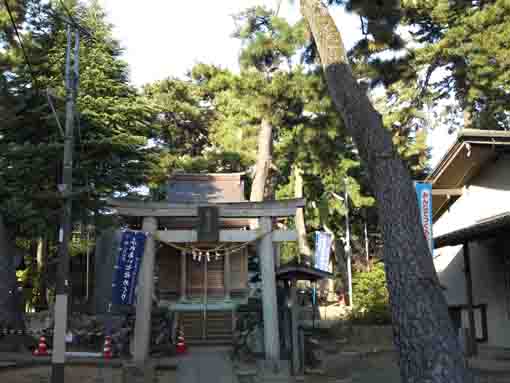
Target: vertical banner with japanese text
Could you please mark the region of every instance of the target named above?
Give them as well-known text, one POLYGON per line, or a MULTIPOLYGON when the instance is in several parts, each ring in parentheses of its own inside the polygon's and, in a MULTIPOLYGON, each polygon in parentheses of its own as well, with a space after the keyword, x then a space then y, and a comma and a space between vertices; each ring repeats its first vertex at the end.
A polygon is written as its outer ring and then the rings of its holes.
POLYGON ((433 254, 433 230, 432 207, 432 186, 430 183, 426 183, 416 182, 415 185, 420 212, 420 217, 423 228, 429 247, 431 254, 433 254))
POLYGON ((333 238, 331 234, 325 232, 321 232, 317 231, 315 234, 315 268, 325 271, 329 271, 329 266, 330 252, 333 238))
POLYGON ((138 276, 144 251, 146 236, 144 232, 124 231, 122 236, 116 263, 114 271, 112 287, 112 304, 127 305, 131 305, 134 303, 135 289, 137 284, 138 276))

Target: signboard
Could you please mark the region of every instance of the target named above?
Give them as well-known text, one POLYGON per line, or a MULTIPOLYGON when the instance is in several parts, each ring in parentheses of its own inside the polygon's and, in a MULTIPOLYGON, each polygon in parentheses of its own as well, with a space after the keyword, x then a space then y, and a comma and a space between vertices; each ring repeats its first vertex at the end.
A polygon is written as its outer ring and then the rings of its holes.
POLYGON ((219 215, 218 208, 214 206, 202 206, 198 208, 199 221, 198 224, 198 242, 219 242, 219 215))
POLYGON ((116 263, 114 270, 112 289, 112 304, 133 305, 134 301, 135 290, 138 278, 138 275, 145 246, 146 234, 142 232, 124 231, 122 236, 116 263))
POLYGON ((325 271, 329 271, 329 266, 330 252, 333 238, 331 234, 325 232, 321 232, 317 231, 315 234, 315 268, 325 271))
POLYGON ((423 227, 426 238, 429 245, 430 253, 433 254, 433 231, 432 208, 432 185, 429 183, 418 183, 418 181, 415 185, 418 201, 420 212, 420 217, 423 227))

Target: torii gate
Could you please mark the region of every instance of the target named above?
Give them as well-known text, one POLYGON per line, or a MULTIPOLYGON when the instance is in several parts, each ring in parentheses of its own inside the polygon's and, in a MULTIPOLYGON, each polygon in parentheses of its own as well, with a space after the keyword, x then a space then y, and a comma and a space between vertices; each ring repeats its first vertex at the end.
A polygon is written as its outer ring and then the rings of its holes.
POLYGON ((265 356, 266 360, 277 364, 280 359, 280 343, 277 306, 275 268, 275 255, 274 242, 297 241, 297 233, 292 230, 273 230, 273 218, 295 216, 297 209, 305 207, 305 199, 293 199, 257 202, 211 203, 184 203, 140 202, 118 199, 110 199, 107 204, 120 215, 143 218, 142 230, 148 234, 138 285, 138 292, 136 308, 134 362, 142 364, 148 359, 150 339, 154 265, 156 250, 155 244, 158 239, 164 242, 187 243, 199 241, 205 232, 206 237, 212 233, 219 242, 242 242, 257 241, 261 268, 265 356), (206 209, 213 209, 213 219, 226 218, 247 218, 258 219, 258 230, 220 230, 215 233, 216 223, 209 221, 209 228, 200 227, 196 230, 159 230, 158 222, 166 218, 187 217, 200 217, 206 209))

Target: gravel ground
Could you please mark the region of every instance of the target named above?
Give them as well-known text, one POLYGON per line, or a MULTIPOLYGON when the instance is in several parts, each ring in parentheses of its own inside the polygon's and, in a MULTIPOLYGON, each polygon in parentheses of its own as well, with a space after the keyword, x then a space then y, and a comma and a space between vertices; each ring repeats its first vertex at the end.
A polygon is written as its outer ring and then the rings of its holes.
MULTIPOLYGON (((122 373, 120 368, 107 368, 84 366, 71 366, 66 368, 65 377, 65 382, 84 383, 122 383, 122 373)), ((0 382, 7 383, 50 383, 51 366, 42 366, 40 367, 35 367, 5 370, 0 372, 0 382)), ((159 383, 175 383, 175 371, 167 370, 157 372, 159 383)))
MULTIPOLYGON (((102 368, 85 366, 71 366, 66 368, 65 373, 65 381, 84 383, 121 383, 121 369, 102 368)), ((46 383, 50 382, 51 370, 51 366, 38 366, 40 367, 19 368, 0 371, 0 381, 12 383, 46 383)))
POLYGON ((395 353, 388 352, 384 352, 361 357, 356 355, 342 354, 328 355, 325 362, 323 375, 306 375, 306 383, 329 383, 333 382, 372 383, 380 382, 389 383, 400 383, 399 371, 395 353))
POLYGON ((369 356, 354 363, 352 367, 352 383, 372 383, 376 382, 393 383, 400 383, 400 374, 396 357, 396 355, 392 353, 383 353, 369 356))

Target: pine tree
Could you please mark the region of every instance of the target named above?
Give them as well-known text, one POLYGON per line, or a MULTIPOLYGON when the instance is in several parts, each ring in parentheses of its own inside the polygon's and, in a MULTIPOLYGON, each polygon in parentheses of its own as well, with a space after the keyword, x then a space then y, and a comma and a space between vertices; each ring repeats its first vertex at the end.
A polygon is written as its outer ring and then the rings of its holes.
MULTIPOLYGON (((2 160, 0 194, 2 198, 1 209, 6 216, 6 221, 33 227, 48 227, 48 223, 54 224, 60 204, 56 186, 60 181, 60 171, 63 148, 63 140, 48 104, 45 92, 50 88, 61 125, 64 121, 63 108, 64 91, 63 80, 65 37, 64 10, 56 8, 39 13, 41 5, 35 0, 31 8, 27 8, 27 18, 31 13, 38 14, 36 19, 26 18, 28 32, 24 33, 25 45, 33 71, 33 76, 29 71, 15 39, 6 39, 5 62, 9 71, 4 72, 2 93, 10 110, 16 110, 12 117, 0 126, 2 160), (31 217, 36 219, 27 224, 31 217)), ((111 27, 106 23, 104 13, 96 2, 87 7, 69 4, 84 27, 92 31, 94 38, 81 44, 80 53, 81 68, 79 93, 77 108, 78 121, 76 131, 74 183, 76 189, 88 188, 89 192, 82 195, 75 204, 76 210, 90 209, 97 212, 103 199, 115 192, 128 193, 146 180, 152 161, 151 150, 146 148, 155 111, 128 85, 127 64, 120 59, 121 49, 111 35, 111 27)))
MULTIPOLYGON (((365 38, 351 51, 351 58, 355 64, 355 71, 370 78, 372 87, 382 83, 388 92, 386 97, 393 105, 390 111, 399 122, 402 129, 414 129, 421 126, 436 127, 452 131, 460 127, 483 129, 507 129, 509 122, 508 118, 510 83, 507 70, 506 55, 510 26, 510 5, 505 1, 490 0, 473 2, 461 1, 402 1, 399 12, 402 37, 393 30, 391 40, 382 41, 368 31, 365 38), (381 53, 391 53, 400 50, 397 58, 384 59, 381 53), (426 118, 432 112, 432 118, 426 118)), ((357 9, 363 15, 367 15, 366 8, 357 9)))
MULTIPOLYGON (((35 243, 37 238, 46 237, 51 242, 56 243, 56 233, 62 201, 57 186, 61 181, 63 138, 55 118, 49 106, 46 91, 50 92, 60 123, 64 124, 64 100, 65 94, 63 77, 65 52, 67 11, 56 5, 39 0, 10 1, 28 60, 28 65, 4 7, 0 7, 0 67, 5 68, 0 74, 0 109, 8 111, 0 124, 0 214, 13 238, 35 243)), ((73 219, 75 223, 94 217, 96 225, 101 223, 105 197, 120 193, 124 195, 131 193, 148 179, 156 158, 155 149, 148 147, 156 110, 128 84, 128 66, 120 58, 122 51, 117 41, 112 38, 111 26, 106 22, 104 12, 96 1, 87 6, 70 1, 65 3, 75 20, 90 31, 93 38, 82 38, 80 49, 80 87, 76 110, 75 148, 74 190, 79 191, 73 204, 73 219)), ((55 256, 55 247, 49 243, 50 257, 55 256)))
POLYGON ((438 280, 420 222, 415 193, 409 172, 393 144, 391 132, 384 128, 381 116, 373 107, 363 88, 357 83, 347 59, 341 34, 330 15, 328 9, 320 2, 312 0, 301 0, 302 12, 309 25, 320 59, 331 96, 336 108, 344 120, 346 130, 353 138, 362 160, 367 168, 371 187, 375 196, 384 239, 384 258, 391 304, 395 343, 399 351, 401 375, 402 380, 408 382, 426 381, 431 382, 467 382, 471 379, 465 367, 460 346, 448 314, 446 302, 438 280))

